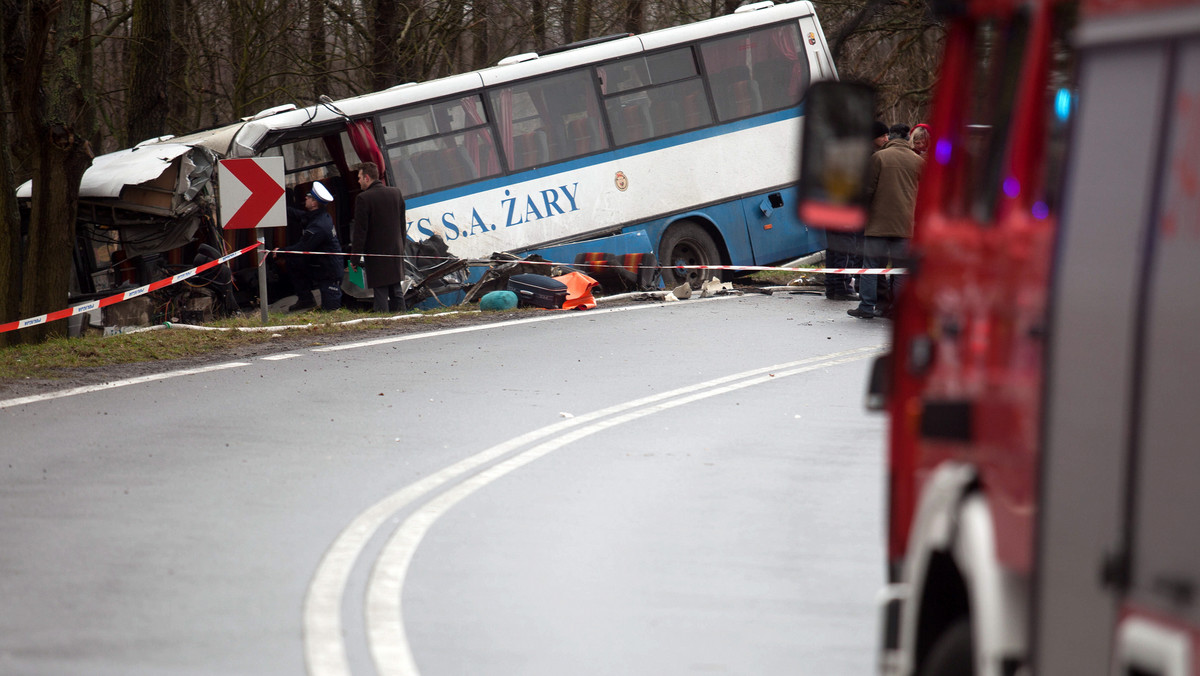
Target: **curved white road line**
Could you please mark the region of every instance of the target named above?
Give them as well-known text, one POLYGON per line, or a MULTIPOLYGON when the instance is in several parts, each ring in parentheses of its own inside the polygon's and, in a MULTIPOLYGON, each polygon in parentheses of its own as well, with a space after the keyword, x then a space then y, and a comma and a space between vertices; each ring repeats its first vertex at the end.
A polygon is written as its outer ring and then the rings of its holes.
MULTIPOLYGON (((593 317, 599 314, 613 313, 652 308, 667 307, 657 303, 656 305, 636 305, 592 310, 584 312, 568 311, 534 317, 440 330, 435 332, 406 334, 318 348, 314 348, 313 352, 333 352, 394 343, 436 336, 490 329, 502 328, 510 326, 580 317, 593 317)), ((688 303, 706 302, 738 297, 724 297, 695 300, 688 303)))
POLYGON ((609 416, 614 417, 540 445, 482 472, 428 503, 409 518, 393 536, 373 570, 368 588, 367 609, 368 638, 379 674, 418 674, 403 629, 399 605, 400 593, 409 562, 424 533, 440 515, 481 486, 563 446, 605 428, 728 391, 837 364, 863 359, 879 351, 881 346, 871 346, 751 370, 644 397, 545 426, 492 447, 444 469, 385 498, 355 518, 335 540, 320 563, 306 597, 304 614, 305 650, 309 673, 315 676, 348 676, 350 672, 341 622, 342 601, 353 566, 366 545, 384 523, 404 507, 446 483, 537 440, 562 433, 609 416))
POLYGON ((401 598, 403 585, 411 562, 425 534, 441 516, 479 489, 536 460, 595 433, 654 414, 708 398, 793 375, 863 359, 878 351, 878 348, 866 348, 861 354, 823 361, 785 371, 787 363, 770 367, 771 373, 764 373, 719 387, 707 389, 608 418, 542 443, 470 477, 428 502, 406 519, 387 544, 377 561, 367 588, 366 626, 369 645, 379 676, 419 676, 404 627, 401 598))

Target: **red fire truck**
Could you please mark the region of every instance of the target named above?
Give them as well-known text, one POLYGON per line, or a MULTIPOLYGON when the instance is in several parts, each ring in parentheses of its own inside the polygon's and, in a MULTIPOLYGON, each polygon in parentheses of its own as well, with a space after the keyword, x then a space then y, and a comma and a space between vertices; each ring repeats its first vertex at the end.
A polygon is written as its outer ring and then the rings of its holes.
MULTIPOLYGON (((920 181, 910 276, 897 301, 892 352, 877 368, 872 389, 889 415, 888 583, 881 602, 880 671, 887 674, 1199 676, 1200 672, 1200 526, 1191 519, 1200 516, 1200 3, 1166 0, 1083 0, 1079 3, 1002 0, 935 1, 947 24, 946 48, 931 120, 933 143, 920 181)), ((807 141, 826 160, 804 168, 806 201, 837 200, 808 185, 821 170, 827 188, 831 166, 847 167, 846 144, 807 141)), ((814 103, 828 114, 809 118, 805 136, 846 132, 854 107, 814 103)), ((810 218, 828 217, 828 227, 850 227, 858 191, 836 205, 807 205, 810 218)), ((852 85, 832 83, 830 91, 846 94, 852 85)))

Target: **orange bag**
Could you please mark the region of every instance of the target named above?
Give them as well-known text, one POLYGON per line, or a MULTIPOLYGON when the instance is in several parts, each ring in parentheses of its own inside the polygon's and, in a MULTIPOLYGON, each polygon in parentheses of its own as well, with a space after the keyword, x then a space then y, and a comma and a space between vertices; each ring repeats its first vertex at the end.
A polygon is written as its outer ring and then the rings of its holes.
POLYGON ((580 272, 574 272, 553 278, 567 285, 567 296, 562 309, 593 309, 597 305, 593 295, 591 289, 599 284, 596 280, 580 272))

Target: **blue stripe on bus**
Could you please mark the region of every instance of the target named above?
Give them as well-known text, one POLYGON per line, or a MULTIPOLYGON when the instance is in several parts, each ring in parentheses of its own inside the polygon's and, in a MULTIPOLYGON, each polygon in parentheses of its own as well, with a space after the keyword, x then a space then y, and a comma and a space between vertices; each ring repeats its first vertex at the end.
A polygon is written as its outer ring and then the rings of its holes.
POLYGON ((408 208, 417 208, 534 179, 575 170, 614 160, 619 160, 749 129, 803 116, 803 105, 797 107, 686 132, 625 147, 603 151, 598 153, 526 171, 489 178, 442 191, 419 196, 406 200, 408 208))

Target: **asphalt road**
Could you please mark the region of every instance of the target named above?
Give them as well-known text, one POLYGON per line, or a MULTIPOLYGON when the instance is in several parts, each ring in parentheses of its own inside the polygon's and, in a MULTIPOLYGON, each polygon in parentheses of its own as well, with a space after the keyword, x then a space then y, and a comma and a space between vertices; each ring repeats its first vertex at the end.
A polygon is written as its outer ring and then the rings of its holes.
POLYGON ((890 324, 846 317, 846 305, 810 295, 776 295, 631 306, 312 349, 217 365, 201 372, 0 408, 0 674, 426 674, 863 674, 872 671, 876 629, 874 598, 883 582, 883 419, 861 408, 870 359, 888 340, 890 324))

